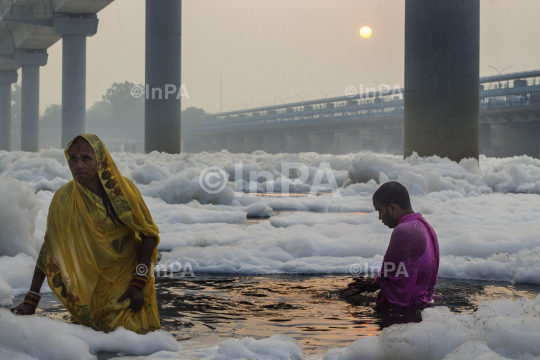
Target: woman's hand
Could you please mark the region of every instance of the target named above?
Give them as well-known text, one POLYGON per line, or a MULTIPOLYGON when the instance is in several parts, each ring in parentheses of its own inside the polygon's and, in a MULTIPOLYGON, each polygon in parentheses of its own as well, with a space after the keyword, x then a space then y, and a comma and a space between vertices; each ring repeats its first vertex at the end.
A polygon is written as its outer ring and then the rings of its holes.
POLYGON ((121 302, 128 298, 130 299, 130 303, 129 308, 134 311, 138 311, 141 310, 145 302, 144 301, 144 294, 143 290, 135 286, 130 285, 126 291, 124 293, 118 300, 118 302, 121 302))
POLYGON ((33 306, 29 304, 22 302, 24 303, 20 303, 17 307, 11 308, 11 312, 15 314, 16 315, 31 315, 35 314, 36 308, 33 306))

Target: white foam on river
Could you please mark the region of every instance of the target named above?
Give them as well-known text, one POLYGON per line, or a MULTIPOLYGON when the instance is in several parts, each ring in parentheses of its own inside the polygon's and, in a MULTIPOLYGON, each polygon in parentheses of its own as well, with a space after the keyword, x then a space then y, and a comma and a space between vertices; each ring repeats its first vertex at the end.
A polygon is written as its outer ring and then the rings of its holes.
POLYGON ((96 359, 95 354, 101 351, 106 351, 118 353, 127 353, 137 355, 151 354, 161 350, 178 351, 181 347, 171 334, 161 330, 142 335, 120 328, 110 333, 99 332, 81 325, 70 324, 40 316, 15 316, 9 310, 0 308, 0 359, 8 359, 2 354, 11 352, 28 355, 41 360, 51 360, 96 359))
MULTIPOLYGON (((370 154, 324 155, 313 153, 271 155, 260 151, 249 154, 233 154, 224 151, 214 154, 113 154, 118 168, 139 187, 161 233, 162 266, 189 262, 195 273, 263 274, 278 273, 347 274, 353 264, 379 267, 392 231, 381 224, 373 210, 371 197, 381 183, 396 179, 409 188, 413 208, 424 215, 438 234, 441 253, 439 277, 477 279, 540 284, 540 161, 526 156, 502 159, 480 157, 480 164, 471 158, 458 163, 436 157, 422 158, 370 154), (277 190, 294 181, 281 172, 285 162, 304 163, 309 171, 307 183, 290 186, 289 192, 310 192, 321 163, 329 163, 342 196, 325 195, 313 197, 252 197, 238 192, 246 189, 277 190), (220 166, 230 178, 222 193, 208 194, 202 189, 198 178, 207 166, 220 166), (270 173, 271 179, 250 182, 250 171, 270 173), (247 216, 271 217, 257 224, 248 225, 247 216), (236 171, 234 162, 243 162, 243 171, 236 171), (297 210, 273 216, 275 211, 297 210)), ((539 330, 527 317, 540 324, 538 299, 512 303, 501 301, 483 304, 475 315, 453 315, 446 308, 427 309, 422 324, 392 326, 377 337, 360 339, 345 349, 329 351, 325 359, 387 359, 398 353, 403 358, 465 358, 479 355, 514 358, 538 356, 539 330), (510 335, 513 331, 522 335, 523 339, 510 335), (498 330, 504 324, 512 330, 498 330), (503 333, 512 340, 503 340, 503 333)), ((36 259, 46 228, 46 219, 53 192, 72 179, 61 149, 44 149, 38 153, 0 152, 0 306, 10 306, 13 297, 28 291, 36 259)), ((224 358, 296 359, 302 356, 300 344, 283 336, 264 339, 233 339, 189 356, 224 358)), ((2 309, 0 332, 21 334, 35 326, 45 332, 48 326, 56 327, 60 335, 46 334, 36 339, 46 339, 58 349, 65 345, 61 337, 71 332, 82 358, 89 358, 114 340, 98 340, 102 347, 90 344, 97 334, 74 331, 65 324, 45 318, 14 318, 2 309)), ((47 345, 30 340, 7 342, 0 336, 0 358, 47 358, 47 351, 37 351, 47 345)), ((112 350, 132 355, 154 354, 152 358, 178 358, 177 350, 168 348, 166 339, 156 348, 143 341, 139 350, 126 332, 115 340, 126 344, 112 350)), ((73 348, 66 345, 66 354, 73 348)))

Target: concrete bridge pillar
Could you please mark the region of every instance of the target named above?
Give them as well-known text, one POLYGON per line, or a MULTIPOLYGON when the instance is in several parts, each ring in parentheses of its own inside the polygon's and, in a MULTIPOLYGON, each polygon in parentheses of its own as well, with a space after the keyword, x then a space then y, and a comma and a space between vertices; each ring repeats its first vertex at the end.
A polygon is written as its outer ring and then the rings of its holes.
POLYGON ((11 151, 11 104, 12 100, 11 91, 12 84, 17 82, 18 76, 17 71, 0 71, 0 150, 11 151))
POLYGON ((270 154, 275 154, 287 152, 286 149, 286 144, 285 135, 279 134, 273 135, 263 135, 263 141, 262 145, 264 151, 270 154))
POLYGON ((244 152, 244 137, 242 136, 230 136, 232 137, 227 137, 227 141, 226 148, 228 152, 233 153, 240 153, 244 152))
POLYGON ((308 134, 284 134, 285 142, 285 153, 293 153, 310 152, 310 143, 309 139, 308 134))
POLYGON ((248 136, 244 136, 244 143, 243 141, 244 147, 243 152, 249 154, 257 150, 263 150, 263 136, 256 136, 250 135, 248 136))
POLYGON ((311 133, 308 135, 310 146, 310 151, 316 152, 320 154, 336 154, 336 140, 334 132, 325 132, 323 133, 311 133))
POLYGON ((531 122, 498 124, 491 124, 491 146, 492 156, 499 157, 506 157, 526 155, 537 158, 540 158, 540 122, 532 121, 531 122))
POLYGON ((145 79, 147 88, 150 92, 145 99, 145 147, 147 152, 156 150, 169 153, 180 153, 181 125, 181 102, 178 96, 181 86, 181 16, 182 0, 146 0, 146 72, 145 79))
POLYGON ((15 60, 22 68, 21 106, 21 151, 39 152, 39 97, 40 75, 40 66, 45 66, 47 63, 48 55, 45 50, 26 50, 23 52, 15 52, 15 60))
POLYGON ((84 15, 77 14, 70 18, 68 14, 58 14, 54 21, 54 33, 62 35, 62 141, 61 146, 65 147, 75 136, 85 133, 86 95, 86 44, 87 36, 92 36, 97 33, 98 21, 97 16, 92 14, 84 15))
POLYGON ((405 67, 404 120, 404 156, 410 156, 414 150, 421 156, 439 155, 459 162, 462 158, 479 157, 479 64, 480 0, 453 1, 441 0, 405 0, 405 67))
POLYGON ((349 131, 351 132, 343 131, 335 131, 336 150, 337 154, 341 154, 358 153, 360 150, 360 133, 357 131, 349 131))

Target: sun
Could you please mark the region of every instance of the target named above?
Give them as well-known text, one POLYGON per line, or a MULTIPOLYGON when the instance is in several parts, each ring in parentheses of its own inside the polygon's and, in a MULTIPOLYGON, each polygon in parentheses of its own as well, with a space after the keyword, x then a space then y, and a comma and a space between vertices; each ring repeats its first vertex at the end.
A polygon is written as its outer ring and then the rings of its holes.
POLYGON ((372 32, 371 28, 367 26, 363 26, 360 30, 359 32, 361 37, 365 39, 370 38, 372 34, 372 32))

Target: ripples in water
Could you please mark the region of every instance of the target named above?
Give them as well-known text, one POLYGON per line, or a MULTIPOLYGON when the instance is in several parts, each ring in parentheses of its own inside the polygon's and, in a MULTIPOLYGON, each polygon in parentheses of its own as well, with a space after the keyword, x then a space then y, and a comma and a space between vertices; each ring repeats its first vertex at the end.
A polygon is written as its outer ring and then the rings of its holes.
MULTIPOLYGON (((373 306, 374 296, 359 295, 346 299, 339 299, 337 290, 346 286, 351 280, 351 276, 281 275, 267 276, 216 276, 208 275, 193 277, 158 277, 156 283, 157 296, 163 329, 170 332, 179 340, 194 340, 209 337, 219 340, 231 337, 251 337, 262 338, 281 333, 292 337, 301 342, 305 353, 324 353, 330 348, 345 346, 362 336, 374 336, 379 334, 383 328, 394 324, 421 320, 416 309, 405 312, 396 309, 376 310, 373 306)), ((435 292, 443 297, 436 305, 448 306, 455 313, 472 313, 482 301, 503 298, 515 299, 521 297, 534 298, 540 291, 540 286, 536 285, 480 281, 439 279, 435 292)), ((52 294, 43 296, 40 313, 50 317, 68 321, 69 315, 52 294)))

